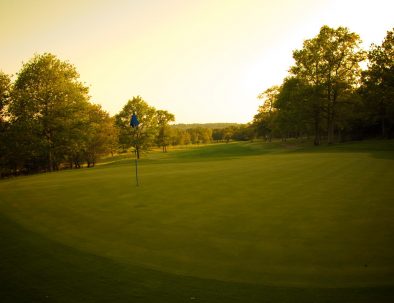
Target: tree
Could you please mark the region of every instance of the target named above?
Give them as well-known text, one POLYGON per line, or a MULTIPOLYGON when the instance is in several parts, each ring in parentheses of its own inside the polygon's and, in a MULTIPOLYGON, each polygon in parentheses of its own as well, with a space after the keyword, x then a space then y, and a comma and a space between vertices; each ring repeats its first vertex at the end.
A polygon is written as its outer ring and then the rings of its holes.
POLYGON ((189 133, 190 142, 193 144, 198 144, 202 143, 206 144, 211 142, 212 140, 212 129, 204 127, 198 126, 199 127, 188 128, 187 131, 188 135, 189 133))
POLYGON ((372 44, 370 51, 368 53, 368 70, 363 73, 363 81, 362 92, 368 112, 370 113, 370 119, 372 123, 377 122, 380 124, 380 129, 382 137, 388 137, 393 132, 394 124, 394 29, 388 32, 381 46, 372 44))
POLYGON ((200 139, 200 133, 197 127, 195 128, 191 128, 187 129, 187 133, 189 134, 191 143, 194 144, 199 144, 201 140, 200 139))
POLYGON ((243 124, 235 126, 234 127, 234 132, 232 136, 232 139, 238 141, 244 141, 253 140, 255 137, 255 131, 253 127, 249 124, 243 124))
POLYGON ((298 137, 304 134, 309 134, 311 129, 313 129, 313 118, 315 110, 315 105, 311 97, 313 94, 313 89, 304 81, 295 77, 287 77, 284 81, 279 90, 276 101, 274 106, 277 110, 277 120, 276 118, 277 127, 282 135, 282 138, 293 137, 298 137))
POLYGON ((0 123, 5 123, 8 115, 7 110, 8 104, 9 106, 11 91, 11 80, 10 76, 0 71, 0 123))
POLYGON ((275 118, 275 112, 276 110, 275 105, 277 97, 279 93, 279 86, 272 86, 266 90, 262 93, 258 95, 259 99, 263 100, 263 105, 259 106, 258 113, 254 117, 253 124, 257 132, 260 136, 264 136, 267 140, 271 141, 275 124, 274 122, 275 118))
POLYGON ((87 128, 86 133, 84 153, 84 157, 87 161, 88 167, 94 166, 98 159, 100 155, 106 154, 112 151, 115 139, 117 141, 117 131, 114 124, 114 119, 110 117, 108 113, 103 110, 100 105, 90 104, 88 108, 88 112, 87 114, 89 119, 87 128))
POLYGON ((207 144, 212 142, 212 129, 210 128, 198 128, 200 141, 205 144, 207 144))
POLYGON ((20 154, 20 165, 30 169, 46 169, 50 171, 59 167, 69 149, 70 139, 75 131, 80 125, 79 114, 88 102, 88 88, 79 81, 79 75, 74 66, 67 62, 62 61, 52 54, 47 53, 40 55, 35 55, 30 61, 23 65, 22 69, 18 74, 14 86, 11 103, 9 107, 13 131, 16 140, 14 150, 20 154))
POLYGON ((229 143, 231 139, 232 139, 235 132, 235 128, 234 126, 230 126, 222 129, 223 133, 223 138, 227 144, 228 143, 229 143))
POLYGON ((218 143, 219 142, 223 140, 224 138, 224 133, 223 129, 218 129, 216 128, 212 130, 212 139, 218 143))
POLYGON ((341 103, 345 103, 349 101, 348 97, 353 90, 358 86, 361 74, 361 70, 359 63, 365 59, 365 54, 360 48, 361 39, 358 35, 351 32, 345 27, 340 27, 333 29, 327 26, 323 26, 316 37, 305 41, 301 50, 295 50, 292 55, 295 60, 295 65, 289 70, 293 75, 304 81, 313 88, 311 94, 312 106, 314 110, 315 134, 315 145, 320 144, 320 133, 322 118, 325 118, 327 127, 328 138, 328 142, 332 144, 334 137, 334 132, 337 122, 341 117, 341 111, 342 107, 341 103))
POLYGON ((9 125, 8 106, 10 101, 11 91, 11 81, 10 76, 0 71, 0 176, 3 176, 8 170, 6 169, 8 157, 10 154, 9 145, 10 141, 9 134, 9 125))
POLYGON ((162 147, 162 152, 167 152, 167 146, 170 145, 171 141, 171 134, 172 130, 169 125, 170 122, 174 122, 175 120, 175 116, 167 111, 163 110, 157 110, 156 115, 157 122, 158 128, 157 144, 162 147))
POLYGON ((174 145, 186 145, 191 143, 191 139, 190 135, 186 130, 177 128, 171 127, 171 144, 174 145))
POLYGON ((127 102, 123 108, 115 117, 115 123, 119 130, 119 142, 124 148, 133 147, 137 157, 139 160, 141 151, 146 151, 153 145, 157 132, 157 127, 156 112, 155 108, 150 106, 139 96, 137 96, 127 102), (138 127, 134 128, 130 127, 130 119, 133 113, 136 114, 140 123, 138 127))

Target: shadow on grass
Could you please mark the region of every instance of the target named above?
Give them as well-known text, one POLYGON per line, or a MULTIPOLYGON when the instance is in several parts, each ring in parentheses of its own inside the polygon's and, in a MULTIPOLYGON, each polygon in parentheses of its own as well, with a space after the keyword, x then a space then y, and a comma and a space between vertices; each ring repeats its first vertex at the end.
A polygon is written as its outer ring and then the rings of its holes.
POLYGON ((368 154, 372 157, 380 159, 385 159, 394 160, 394 140, 369 140, 365 141, 354 141, 329 145, 324 144, 316 147, 314 146, 302 146, 293 152, 306 153, 335 153, 339 154, 344 153, 361 153, 368 154))
POLYGON ((95 255, 82 252, 47 239, 23 228, 4 216, 0 215, 0 236, 2 247, 0 251, 0 295, 2 303, 14 302, 362 302, 394 302, 394 288, 351 288, 333 289, 271 287, 259 285, 236 283, 232 283, 174 275, 120 263, 95 255))

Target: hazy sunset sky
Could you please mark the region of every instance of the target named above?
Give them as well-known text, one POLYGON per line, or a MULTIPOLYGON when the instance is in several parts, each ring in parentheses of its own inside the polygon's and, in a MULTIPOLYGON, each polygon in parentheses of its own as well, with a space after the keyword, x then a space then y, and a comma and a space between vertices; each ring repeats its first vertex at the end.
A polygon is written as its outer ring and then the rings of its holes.
POLYGON ((90 88, 91 101, 102 105, 104 109, 113 114, 117 113, 129 99, 140 94, 150 105, 175 113, 177 123, 206 122, 247 122, 251 120, 261 102, 255 97, 270 86, 281 83, 292 63, 292 50, 301 48, 303 40, 316 36, 321 26, 326 24, 332 27, 345 26, 360 35, 367 50, 372 42, 380 44, 387 32, 394 27, 394 0, 356 1, 338 0, 278 0, 272 1, 190 0, 128 0, 87 0, 47 0, 0 0, 0 70, 13 75, 36 53, 50 52, 75 65, 83 80, 90 88))

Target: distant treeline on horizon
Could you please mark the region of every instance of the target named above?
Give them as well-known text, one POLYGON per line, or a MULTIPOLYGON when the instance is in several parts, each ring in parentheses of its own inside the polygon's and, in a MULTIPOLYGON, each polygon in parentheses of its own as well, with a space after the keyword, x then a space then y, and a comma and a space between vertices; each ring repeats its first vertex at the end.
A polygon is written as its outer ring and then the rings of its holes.
POLYGON ((186 130, 186 129, 202 127, 203 128, 218 129, 222 129, 233 126, 238 126, 243 124, 239 123, 178 123, 176 124, 172 124, 171 127, 177 129, 181 129, 186 130))

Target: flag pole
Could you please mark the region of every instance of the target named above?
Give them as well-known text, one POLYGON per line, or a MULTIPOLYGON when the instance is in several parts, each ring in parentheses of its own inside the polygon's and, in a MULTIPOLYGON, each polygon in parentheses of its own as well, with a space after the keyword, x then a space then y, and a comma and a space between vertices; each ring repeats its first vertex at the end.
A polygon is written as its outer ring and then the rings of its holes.
MULTIPOLYGON (((136 145, 135 150, 135 168, 136 180, 136 184, 137 188, 139 186, 138 173, 138 155, 139 155, 137 151, 137 146, 139 145, 136 145)), ((134 111, 130 120, 130 125, 132 128, 136 128, 137 131, 139 123, 135 112, 134 111)), ((136 133, 138 140, 138 130, 136 133)))
POLYGON ((139 186, 138 173, 138 164, 137 153, 137 149, 135 149, 135 168, 136 180, 136 184, 137 188, 139 186))

